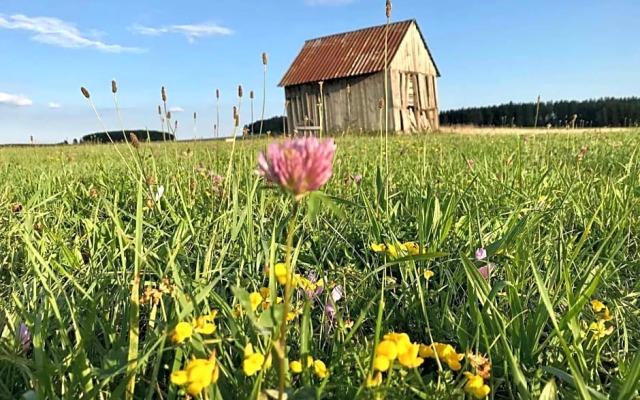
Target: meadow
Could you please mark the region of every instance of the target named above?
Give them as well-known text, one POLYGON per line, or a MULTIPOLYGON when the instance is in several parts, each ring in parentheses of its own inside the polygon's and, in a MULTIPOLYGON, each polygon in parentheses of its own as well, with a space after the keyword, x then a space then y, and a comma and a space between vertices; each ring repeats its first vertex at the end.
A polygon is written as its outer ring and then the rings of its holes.
POLYGON ((378 137, 337 137, 332 178, 320 190, 297 200, 257 174, 258 153, 278 138, 227 142, 180 142, 0 149, 0 364, 0 399, 176 399, 188 396, 209 399, 278 398, 282 381, 287 399, 474 399, 637 399, 640 379, 640 162, 640 131, 573 133, 538 132, 465 135, 445 133, 390 137, 387 144, 378 137), (279 345, 284 326, 287 333, 285 348, 279 345), (292 301, 284 294, 288 283, 292 301))

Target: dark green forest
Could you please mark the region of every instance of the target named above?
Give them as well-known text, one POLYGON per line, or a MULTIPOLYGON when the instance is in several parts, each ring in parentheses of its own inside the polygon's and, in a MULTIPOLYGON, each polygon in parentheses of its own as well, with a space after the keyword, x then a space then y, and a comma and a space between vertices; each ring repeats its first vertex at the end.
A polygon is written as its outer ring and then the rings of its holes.
POLYGON ((622 98, 610 98, 605 98, 582 101, 570 101, 564 100, 558 101, 540 102, 536 125, 536 102, 526 103, 511 103, 494 106, 475 107, 444 111, 440 112, 440 122, 441 126, 461 124, 469 124, 479 126, 489 126, 506 127, 510 126, 525 127, 544 127, 548 125, 555 127, 572 126, 579 127, 635 127, 640 126, 640 98, 636 97, 622 98))
MULTIPOLYGON (((286 116, 275 116, 268 119, 263 120, 262 133, 265 134, 270 131, 272 135, 276 135, 281 134, 285 132, 286 116)), ((257 121, 252 124, 245 125, 243 131, 245 131, 251 135, 258 135, 260 132, 260 121, 257 121)))
MULTIPOLYGON (((110 143, 112 139, 115 142, 121 142, 125 141, 124 138, 123 131, 115 131, 105 132, 103 131, 84 135, 81 140, 82 143, 110 143)), ((130 130, 126 132, 128 140, 131 133, 135 134, 140 141, 174 141, 174 135, 167 132, 142 130, 130 130)))

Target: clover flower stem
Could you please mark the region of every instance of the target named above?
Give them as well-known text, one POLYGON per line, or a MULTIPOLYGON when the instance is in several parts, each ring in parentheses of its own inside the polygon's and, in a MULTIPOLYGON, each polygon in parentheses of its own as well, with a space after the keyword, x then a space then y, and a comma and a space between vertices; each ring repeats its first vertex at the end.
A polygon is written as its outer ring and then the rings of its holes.
POLYGON ((293 207, 289 223, 288 230, 286 248, 285 262, 287 270, 287 277, 285 285, 284 300, 284 311, 282 317, 279 342, 280 351, 279 354, 279 388, 278 399, 282 400, 284 394, 286 383, 286 346, 287 324, 287 316, 291 301, 292 280, 294 275, 291 263, 293 243, 293 236, 295 229, 295 225, 299 202, 298 200, 294 200, 293 207))

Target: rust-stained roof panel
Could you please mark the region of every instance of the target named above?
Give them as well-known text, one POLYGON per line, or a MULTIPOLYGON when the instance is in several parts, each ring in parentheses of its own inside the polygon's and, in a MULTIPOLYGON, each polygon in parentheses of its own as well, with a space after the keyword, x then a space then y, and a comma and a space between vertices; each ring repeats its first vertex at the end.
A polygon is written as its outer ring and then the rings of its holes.
MULTIPOLYGON (((384 69, 385 25, 381 25, 354 31, 308 40, 280 82, 278 86, 288 86, 373 73, 384 69)), ((389 63, 396 53, 405 35, 415 20, 409 20, 400 22, 389 24, 388 37, 388 47, 389 63)))

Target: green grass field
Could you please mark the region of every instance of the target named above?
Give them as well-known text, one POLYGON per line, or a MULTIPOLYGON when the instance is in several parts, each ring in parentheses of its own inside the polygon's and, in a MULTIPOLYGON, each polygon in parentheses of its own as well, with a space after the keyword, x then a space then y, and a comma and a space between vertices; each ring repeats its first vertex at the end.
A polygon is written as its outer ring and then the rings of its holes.
POLYGON ((199 398, 215 399, 278 398, 279 362, 275 339, 285 307, 277 301, 283 290, 276 278, 276 263, 285 262, 288 232, 292 232, 292 265, 303 278, 313 273, 326 289, 312 300, 296 289, 288 316, 287 361, 306 360, 307 355, 321 361, 297 374, 286 365, 288 399, 453 399, 472 398, 472 378, 482 374, 491 399, 637 399, 640 379, 640 194, 639 131, 575 134, 533 134, 400 136, 389 138, 388 175, 379 137, 338 138, 333 177, 320 194, 303 199, 299 207, 256 174, 257 156, 268 140, 237 141, 232 159, 230 142, 143 144, 138 150, 122 145, 0 149, 0 369, 0 399, 176 399, 185 397, 187 387, 171 383, 171 372, 183 370, 191 358, 216 359, 215 382, 205 382, 199 398), (414 344, 450 343, 461 366, 445 356, 428 356, 425 345, 419 351, 424 361, 408 368, 398 357, 375 383, 374 356, 378 344, 388 332, 407 333, 414 344), (217 309, 215 319, 200 318, 195 331, 176 344, 176 326, 209 314, 217 309), (486 280, 477 270, 488 263, 496 265, 486 280), (415 255, 398 243, 415 242, 421 250, 415 255), (396 251, 373 252, 371 245, 393 245, 396 251), (487 259, 475 260, 477 248, 486 248, 487 259), (161 185, 165 192, 156 203, 151 198, 161 185), (332 292, 343 289, 343 296, 332 304, 332 292), (487 357, 480 364, 466 352, 487 357), (335 314, 327 314, 326 304, 335 307, 335 314), (255 353, 244 351, 250 342, 255 353))

